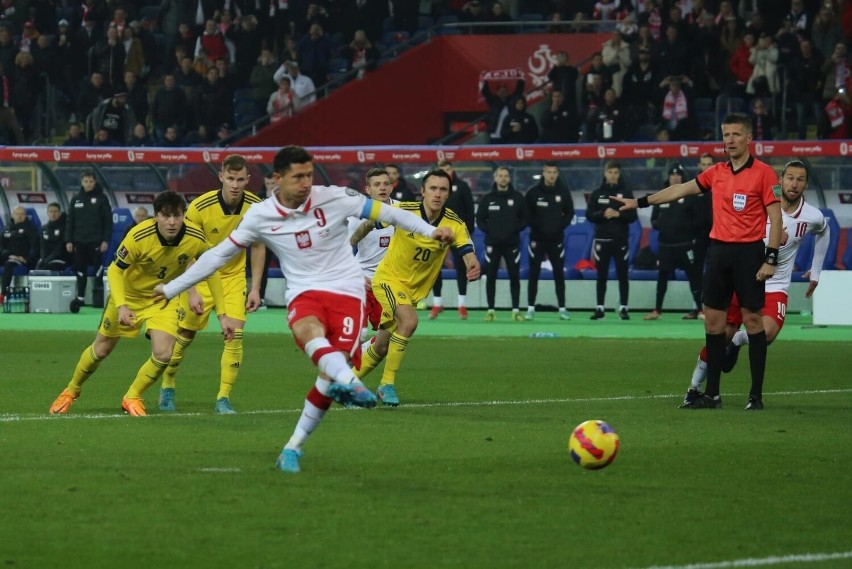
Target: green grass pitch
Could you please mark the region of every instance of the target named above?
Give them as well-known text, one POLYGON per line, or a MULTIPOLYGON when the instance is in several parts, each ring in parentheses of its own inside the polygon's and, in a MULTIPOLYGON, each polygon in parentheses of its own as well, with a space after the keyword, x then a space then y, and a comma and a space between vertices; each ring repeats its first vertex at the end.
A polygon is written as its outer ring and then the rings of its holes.
POLYGON ((232 399, 238 415, 214 415, 221 343, 214 334, 202 334, 188 353, 177 385, 178 414, 167 416, 156 411, 156 387, 148 393, 149 418, 136 420, 119 413, 120 399, 149 350, 145 339, 123 341, 90 381, 67 417, 49 417, 46 409, 66 383, 81 351, 93 332, 3 331, 0 395, 0 566, 17 568, 182 567, 215 568, 471 567, 602 568, 777 566, 852 567, 852 444, 849 342, 778 341, 769 351, 764 413, 743 412, 748 386, 747 349, 735 371, 723 377, 723 410, 678 411, 700 343, 700 333, 687 340, 491 337, 452 338, 424 335, 413 340, 397 385, 404 405, 396 409, 332 410, 306 446, 300 475, 288 475, 274 469, 275 458, 290 434, 316 372, 286 333, 246 334, 246 359, 232 399), (622 437, 616 462, 602 471, 585 471, 571 462, 566 442, 573 427, 586 419, 606 419, 622 437))

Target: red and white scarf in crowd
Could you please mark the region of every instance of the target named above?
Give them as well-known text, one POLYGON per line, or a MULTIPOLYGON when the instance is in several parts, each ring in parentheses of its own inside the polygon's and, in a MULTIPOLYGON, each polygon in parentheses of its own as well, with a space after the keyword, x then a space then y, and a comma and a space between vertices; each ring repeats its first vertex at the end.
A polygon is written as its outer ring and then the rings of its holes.
POLYGON ((670 121, 674 117, 678 122, 686 118, 688 113, 687 106, 687 101, 683 91, 679 91, 677 95, 676 95, 670 91, 665 96, 662 115, 665 120, 670 121))

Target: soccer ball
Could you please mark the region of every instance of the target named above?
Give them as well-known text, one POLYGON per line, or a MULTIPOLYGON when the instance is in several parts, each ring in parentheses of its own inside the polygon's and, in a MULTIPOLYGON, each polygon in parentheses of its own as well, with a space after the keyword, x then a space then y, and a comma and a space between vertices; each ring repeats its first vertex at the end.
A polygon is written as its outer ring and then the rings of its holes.
POLYGON ((571 457, 581 467, 593 470, 602 469, 613 462, 618 451, 620 438, 610 425, 600 420, 589 420, 582 423, 575 428, 570 436, 568 446, 571 457))

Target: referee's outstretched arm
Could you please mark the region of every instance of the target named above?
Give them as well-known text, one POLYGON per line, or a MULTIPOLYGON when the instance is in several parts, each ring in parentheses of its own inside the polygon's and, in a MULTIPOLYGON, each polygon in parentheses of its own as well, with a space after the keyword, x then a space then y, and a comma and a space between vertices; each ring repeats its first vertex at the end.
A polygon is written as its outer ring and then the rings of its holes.
POLYGON ((672 185, 648 196, 644 196, 637 199, 614 196, 610 196, 610 198, 623 204, 618 210, 623 211, 632 209, 641 208, 672 202, 687 196, 700 194, 701 190, 694 179, 687 182, 672 185))

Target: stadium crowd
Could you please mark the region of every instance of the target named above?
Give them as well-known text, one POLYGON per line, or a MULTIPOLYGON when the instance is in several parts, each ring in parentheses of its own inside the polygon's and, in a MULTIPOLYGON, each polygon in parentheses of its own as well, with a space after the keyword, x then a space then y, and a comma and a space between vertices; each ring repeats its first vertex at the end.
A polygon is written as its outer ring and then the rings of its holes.
POLYGON ((0 5, 0 144, 26 144, 45 140, 36 117, 48 90, 55 91, 60 117, 68 122, 68 145, 205 145, 230 137, 238 119, 251 120, 269 114, 272 121, 284 119, 314 101, 330 77, 357 68, 359 77, 378 63, 384 49, 439 24, 455 25, 455 33, 514 33, 519 22, 540 21, 547 32, 608 31, 611 36, 583 69, 576 69, 564 53, 550 74, 554 93, 539 123, 515 97, 501 96, 498 108, 492 103, 492 136, 511 143, 700 138, 709 134, 701 125, 701 113, 710 110, 704 101, 725 93, 745 103, 754 116, 756 139, 787 135, 776 131, 783 113, 794 121, 800 139, 814 123, 819 137, 847 138, 852 105, 847 89, 850 76, 847 44, 852 35, 852 3, 847 0, 510 0, 434 0, 428 3, 405 0, 166 0, 158 1, 84 0, 78 4, 62 0, 4 1, 0 5))

